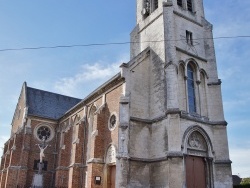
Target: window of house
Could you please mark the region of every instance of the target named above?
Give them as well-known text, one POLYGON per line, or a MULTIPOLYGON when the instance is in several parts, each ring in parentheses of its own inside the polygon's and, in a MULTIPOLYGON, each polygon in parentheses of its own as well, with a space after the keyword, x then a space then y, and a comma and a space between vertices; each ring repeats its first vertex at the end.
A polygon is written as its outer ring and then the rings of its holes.
POLYGON ((187 44, 192 45, 193 45, 193 36, 192 32, 186 30, 186 40, 187 44))
POLYGON ((187 80, 188 96, 188 100, 189 112, 196 112, 196 108, 195 93, 195 87, 194 72, 195 74, 193 67, 189 64, 187 68, 187 76, 188 76, 187 80))
POLYGON ((188 11, 193 12, 193 4, 192 0, 187 0, 187 7, 188 11))
POLYGON ((178 5, 182 7, 183 6, 182 1, 183 0, 177 0, 177 5, 178 5))

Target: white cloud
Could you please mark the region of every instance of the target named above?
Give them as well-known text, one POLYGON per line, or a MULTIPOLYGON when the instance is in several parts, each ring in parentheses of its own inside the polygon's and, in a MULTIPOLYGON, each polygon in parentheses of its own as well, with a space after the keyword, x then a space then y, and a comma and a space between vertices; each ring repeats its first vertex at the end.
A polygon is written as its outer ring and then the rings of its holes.
MULTIPOLYGON (((237 175, 239 174, 242 178, 246 177, 250 177, 249 160, 250 152, 250 148, 231 148, 230 151, 230 156, 233 163, 232 164, 232 168, 233 174, 237 175)), ((246 145, 250 146, 250 142, 249 141, 246 145)))
POLYGON ((55 90, 60 93, 67 95, 73 96, 77 96, 81 98, 83 98, 83 91, 87 94, 91 92, 96 87, 106 81, 117 73, 119 72, 119 67, 122 63, 123 62, 127 62, 129 56, 125 55, 124 56, 119 59, 121 60, 109 64, 102 61, 97 62, 93 64, 86 64, 81 67, 78 73, 70 77, 68 77, 62 78, 55 83, 55 90))

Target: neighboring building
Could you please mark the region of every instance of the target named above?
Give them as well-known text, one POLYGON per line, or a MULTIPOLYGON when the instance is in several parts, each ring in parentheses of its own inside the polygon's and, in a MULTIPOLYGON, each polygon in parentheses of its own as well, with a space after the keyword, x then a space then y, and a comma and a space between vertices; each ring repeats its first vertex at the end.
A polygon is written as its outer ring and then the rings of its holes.
POLYGON ((137 188, 157 188, 161 187, 176 188, 228 188, 232 187, 231 163, 229 156, 227 134, 227 124, 224 118, 221 93, 221 82, 218 78, 212 31, 212 26, 204 17, 203 0, 137 0, 137 24, 131 35, 131 60, 121 65, 121 72, 102 85, 82 100, 77 99, 31 88, 24 83, 13 120, 11 137, 5 144, 1 165, 1 188, 26 187, 31 186, 32 178, 37 169, 36 163, 39 159, 39 149, 36 145, 41 141, 42 136, 47 136, 47 143, 52 145, 45 150, 45 163, 44 172, 46 187, 76 187, 137 188))
POLYGON ((232 178, 233 184, 233 186, 240 185, 242 180, 242 178, 241 178, 237 175, 232 175, 233 180, 232 178))

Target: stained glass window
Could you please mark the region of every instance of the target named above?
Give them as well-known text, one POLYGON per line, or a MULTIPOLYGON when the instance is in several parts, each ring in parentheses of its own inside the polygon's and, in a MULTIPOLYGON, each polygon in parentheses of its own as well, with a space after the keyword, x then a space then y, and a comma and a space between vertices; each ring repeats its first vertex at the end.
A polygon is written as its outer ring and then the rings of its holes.
POLYGON ((189 112, 196 112, 196 108, 195 93, 195 87, 194 82, 195 84, 194 77, 194 70, 190 64, 189 64, 187 68, 187 74, 188 78, 187 78, 188 94, 188 98, 189 108, 189 112))

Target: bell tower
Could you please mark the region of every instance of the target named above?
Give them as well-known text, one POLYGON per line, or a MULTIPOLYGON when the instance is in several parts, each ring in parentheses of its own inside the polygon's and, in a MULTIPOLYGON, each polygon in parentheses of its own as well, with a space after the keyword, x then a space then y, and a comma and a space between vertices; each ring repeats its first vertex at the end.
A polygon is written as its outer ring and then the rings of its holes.
POLYGON ((161 187, 178 188, 182 187, 189 188, 195 187, 204 188, 212 188, 216 187, 225 188, 232 187, 231 164, 229 157, 227 134, 227 123, 224 118, 221 91, 221 82, 218 77, 212 30, 212 26, 205 18, 202 0, 137 0, 136 26, 131 33, 131 61, 122 65, 122 76, 125 80, 124 94, 121 98, 120 109, 120 119, 118 161, 118 187, 161 187))
MULTIPOLYGON (((173 66, 178 70, 175 74, 171 74, 171 78, 166 79, 166 87, 169 88, 167 92, 167 97, 165 102, 168 109, 177 109, 184 110, 203 115, 214 121, 224 121, 224 117, 222 103, 222 98, 218 101, 213 99, 218 98, 218 93, 213 96, 205 101, 203 99, 209 95, 208 88, 212 88, 221 84, 218 78, 216 60, 213 41, 212 26, 205 18, 203 4, 203 0, 137 0, 137 25, 131 34, 131 59, 132 59, 149 47, 164 65, 166 74, 168 71, 167 67, 171 65, 169 69, 173 66), (183 84, 188 86, 184 90, 179 87, 183 84), (183 74, 184 80, 180 83, 180 75, 183 74), (208 109, 208 105, 214 107, 218 110, 208 109), (191 87, 192 81, 195 85, 191 87), (202 94, 203 89, 205 93, 202 94), (186 95, 182 94, 186 92, 186 95)), ((217 92, 209 92, 212 95, 217 92)), ((170 77, 167 73, 165 76, 170 77)))

